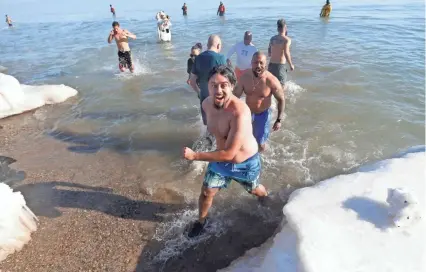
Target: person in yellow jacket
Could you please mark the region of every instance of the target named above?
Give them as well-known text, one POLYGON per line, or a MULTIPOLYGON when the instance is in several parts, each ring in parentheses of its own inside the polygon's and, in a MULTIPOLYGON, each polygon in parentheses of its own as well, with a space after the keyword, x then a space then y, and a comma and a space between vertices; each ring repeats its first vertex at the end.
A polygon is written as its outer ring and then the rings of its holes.
POLYGON ((320 14, 320 17, 329 17, 330 14, 332 10, 332 7, 329 0, 327 0, 325 5, 323 7, 320 14))

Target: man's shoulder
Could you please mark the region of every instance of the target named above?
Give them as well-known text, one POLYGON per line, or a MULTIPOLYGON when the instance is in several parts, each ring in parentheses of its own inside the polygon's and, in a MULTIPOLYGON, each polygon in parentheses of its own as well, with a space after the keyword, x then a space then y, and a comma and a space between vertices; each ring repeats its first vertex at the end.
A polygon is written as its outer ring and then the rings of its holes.
POLYGON ((211 96, 209 96, 205 99, 204 99, 201 105, 203 109, 205 109, 209 107, 212 103, 212 101, 210 100, 212 100, 211 96))
POLYGON ((248 116, 251 117, 251 113, 250 109, 246 103, 246 102, 236 97, 235 98, 233 102, 235 107, 234 116, 238 118, 238 117, 243 118, 248 116))
POLYGON ((269 87, 273 87, 275 86, 280 85, 280 83, 278 79, 271 73, 269 71, 265 71, 266 73, 266 83, 267 83, 269 87))
POLYGON ((226 63, 226 56, 220 53, 213 52, 215 53, 214 56, 215 60, 220 64, 225 65, 226 63))

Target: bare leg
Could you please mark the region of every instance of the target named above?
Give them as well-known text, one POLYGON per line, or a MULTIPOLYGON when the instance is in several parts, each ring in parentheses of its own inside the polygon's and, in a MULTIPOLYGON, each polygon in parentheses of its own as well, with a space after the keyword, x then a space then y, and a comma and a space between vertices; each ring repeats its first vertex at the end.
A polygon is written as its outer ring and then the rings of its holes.
POLYGON ((201 193, 199 197, 199 222, 203 224, 208 214, 208 212, 213 203, 213 199, 215 195, 219 190, 219 188, 206 188, 204 185, 201 190, 201 193))
POLYGON ((119 68, 121 72, 124 72, 125 71, 125 67, 123 65, 119 64, 119 68))

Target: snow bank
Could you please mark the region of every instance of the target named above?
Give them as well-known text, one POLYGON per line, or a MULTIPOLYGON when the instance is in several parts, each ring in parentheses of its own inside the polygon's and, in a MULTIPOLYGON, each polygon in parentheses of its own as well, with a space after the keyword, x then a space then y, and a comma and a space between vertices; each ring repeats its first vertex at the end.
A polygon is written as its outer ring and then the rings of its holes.
POLYGON ((321 182, 314 186, 296 190, 282 210, 288 222, 276 236, 259 248, 250 250, 242 257, 236 260, 227 268, 219 271, 237 272, 272 271, 289 272, 295 271, 312 272, 376 272, 380 271, 395 272, 415 272, 426 271, 423 257, 426 245, 425 200, 425 147, 420 147, 399 157, 380 162, 372 166, 361 168, 356 173, 339 176, 321 182))
POLYGON ((21 85, 17 79, 9 75, 0 73, 0 119, 9 116, 18 114, 41 107, 46 104, 52 104, 64 102, 64 101, 73 96, 77 95, 77 91, 70 87, 63 85, 47 85, 35 86, 21 85))
POLYGON ((29 242, 31 233, 31 232, 36 231, 37 227, 36 223, 37 219, 33 213, 29 209, 26 205, 24 198, 20 192, 13 192, 9 186, 3 183, 0 183, 0 262, 4 260, 9 255, 22 249, 25 244, 29 242))

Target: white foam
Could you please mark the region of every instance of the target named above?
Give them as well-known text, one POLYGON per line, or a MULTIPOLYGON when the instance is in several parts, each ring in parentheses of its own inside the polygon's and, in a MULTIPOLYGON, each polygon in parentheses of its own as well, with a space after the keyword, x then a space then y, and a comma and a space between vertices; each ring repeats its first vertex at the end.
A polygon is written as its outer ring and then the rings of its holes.
POLYGON ((54 104, 63 102, 73 96, 77 95, 77 91, 70 87, 63 85, 50 85, 32 86, 20 84, 18 80, 12 76, 0 73, 0 119, 9 116, 18 114, 44 106, 46 104, 54 104))
POLYGON ((291 81, 287 81, 285 84, 286 91, 285 92, 285 96, 288 101, 293 104, 295 103, 298 96, 300 94, 306 91, 304 88, 296 84, 295 82, 291 81))
POLYGON ((408 271, 413 272, 426 271, 423 256, 425 252, 426 225, 425 214, 425 175, 424 166, 426 162, 424 147, 419 151, 406 154, 402 157, 386 160, 368 167, 360 168, 360 171, 352 174, 338 176, 321 182, 314 186, 297 190, 291 194, 289 201, 283 208, 283 212, 288 222, 273 239, 260 248, 254 249, 235 261, 227 268, 219 271, 245 272, 266 271, 342 272, 360 271, 367 272, 387 271, 392 272, 408 271), (411 209, 402 213, 416 215, 405 219, 404 227, 397 228, 397 221, 388 213, 394 210, 386 203, 395 193, 387 195, 390 188, 392 192, 404 192, 404 198, 412 201, 406 205, 411 209))
POLYGON ((31 233, 37 230, 37 218, 26 205, 24 198, 20 192, 13 192, 11 188, 4 183, 0 183, 0 258, 0 262, 7 258, 7 256, 22 249, 24 245, 30 241, 31 237, 30 238, 31 233))
MULTIPOLYGON (((118 70, 117 71, 116 76, 121 79, 129 79, 135 77, 133 76, 137 76, 147 74, 152 74, 152 70, 140 59, 138 57, 134 57, 133 59, 132 57, 132 64, 133 62, 134 70, 132 74, 127 68, 125 71, 126 72, 121 72, 118 70)), ((118 68, 118 66, 114 66, 116 67, 118 68)))
POLYGON ((186 210, 181 213, 174 216, 174 220, 163 223, 157 228, 156 233, 153 238, 154 239, 161 242, 165 242, 165 244, 157 255, 155 255, 152 261, 155 263, 166 263, 171 258, 179 255, 187 249, 205 241, 213 236, 219 237, 221 235, 225 232, 228 222, 224 219, 222 215, 213 208, 210 213, 214 215, 214 220, 210 220, 205 229, 205 232, 195 238, 188 238, 186 235, 187 229, 197 218, 198 214, 198 210, 186 210))

